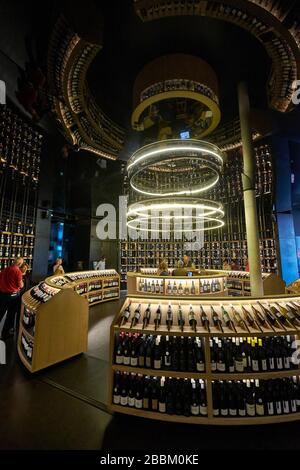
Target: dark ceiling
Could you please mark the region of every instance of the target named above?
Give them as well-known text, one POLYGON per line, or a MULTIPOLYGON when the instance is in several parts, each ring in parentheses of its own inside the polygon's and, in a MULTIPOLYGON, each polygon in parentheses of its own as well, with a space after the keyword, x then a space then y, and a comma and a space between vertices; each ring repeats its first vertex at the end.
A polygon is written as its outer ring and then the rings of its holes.
POLYGON ((134 12, 132 0, 111 0, 102 4, 104 12, 104 47, 95 59, 88 72, 88 80, 90 88, 102 109, 114 120, 126 128, 130 128, 130 117, 132 109, 132 90, 135 77, 145 64, 161 55, 171 53, 187 53, 203 58, 212 66, 217 74, 219 81, 222 122, 225 122, 237 116, 238 112, 236 85, 242 78, 248 81, 252 107, 266 107, 266 84, 271 68, 271 62, 264 48, 251 34, 240 28, 227 22, 201 17, 178 17, 166 18, 143 23, 134 12))

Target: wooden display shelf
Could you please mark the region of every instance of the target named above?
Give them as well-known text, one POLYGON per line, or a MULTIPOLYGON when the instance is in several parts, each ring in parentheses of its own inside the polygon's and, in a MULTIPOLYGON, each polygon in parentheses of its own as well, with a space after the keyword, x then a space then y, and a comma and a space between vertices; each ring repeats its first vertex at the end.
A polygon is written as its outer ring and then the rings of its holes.
POLYGON ((210 337, 257 337, 293 335, 299 338, 300 334, 300 321, 298 327, 291 325, 276 327, 270 325, 265 328, 255 328, 248 326, 247 330, 236 326, 234 331, 224 326, 222 332, 219 328, 213 327, 209 331, 200 326, 195 333, 188 324, 187 320, 188 306, 192 303, 198 324, 200 319, 197 305, 202 305, 211 323, 211 318, 207 307, 212 305, 222 321, 220 307, 222 303, 232 319, 231 304, 238 310, 242 304, 246 309, 253 304, 261 313, 262 311, 257 301, 268 304, 278 302, 284 306, 284 302, 299 301, 299 297, 283 295, 276 295, 269 298, 264 297, 260 298, 246 297, 237 299, 225 297, 221 298, 196 296, 192 301, 183 297, 176 300, 157 295, 155 301, 149 296, 134 295, 127 297, 119 313, 117 313, 111 325, 110 336, 110 366, 109 389, 109 407, 111 411, 158 420, 175 422, 217 425, 246 425, 263 424, 299 420, 300 413, 294 413, 271 416, 239 417, 220 417, 213 416, 213 406, 212 383, 219 381, 234 381, 252 379, 266 380, 300 376, 300 368, 278 370, 263 372, 246 371, 242 373, 235 372, 231 373, 211 372, 210 337), (121 406, 113 403, 113 388, 115 371, 139 374, 152 377, 165 377, 195 379, 203 379, 206 385, 208 417, 195 416, 186 417, 121 406), (115 343, 116 335, 121 331, 135 333, 159 335, 198 337, 202 338, 205 366, 205 372, 190 372, 138 367, 115 363, 115 343), (166 310, 170 301, 172 302, 174 321, 176 321, 176 306, 180 303, 185 320, 184 332, 175 325, 168 331, 165 325, 166 310), (143 330, 142 323, 143 313, 136 327, 130 329, 131 319, 137 305, 142 303, 142 313, 151 301, 153 310, 151 318, 152 323, 143 330), (130 301, 131 303, 131 314, 126 324, 122 326, 119 325, 121 314, 130 301), (155 330, 153 320, 158 304, 161 308, 161 325, 155 330))
POLYGON ((131 407, 112 404, 108 407, 112 411, 131 415, 140 417, 149 418, 158 420, 183 423, 192 424, 212 424, 208 417, 192 416, 188 417, 175 415, 171 415, 164 413, 149 411, 141 409, 141 410, 135 408, 131 408, 131 407))
POLYGON ((62 290, 45 303, 38 303, 33 310, 28 299, 30 290, 24 294, 25 299, 22 303, 18 341, 18 352, 21 360, 30 372, 35 372, 84 352, 87 350, 88 316, 88 309, 87 300, 77 295, 72 289, 67 290, 62 290), (33 338, 23 326, 23 322, 24 306, 35 314, 35 333, 33 338), (24 354, 21 342, 22 334, 34 343, 31 364, 24 354))

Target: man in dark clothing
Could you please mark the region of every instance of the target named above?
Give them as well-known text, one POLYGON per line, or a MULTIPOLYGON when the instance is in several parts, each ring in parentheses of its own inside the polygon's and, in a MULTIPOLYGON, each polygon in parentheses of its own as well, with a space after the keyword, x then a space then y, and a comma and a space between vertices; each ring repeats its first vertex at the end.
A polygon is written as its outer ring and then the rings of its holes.
POLYGON ((17 257, 12 265, 4 269, 0 274, 0 323, 6 312, 7 316, 2 330, 2 339, 7 339, 10 335, 10 330, 14 324, 15 314, 17 309, 20 292, 23 287, 23 276, 20 267, 24 264, 24 259, 20 257, 17 257))

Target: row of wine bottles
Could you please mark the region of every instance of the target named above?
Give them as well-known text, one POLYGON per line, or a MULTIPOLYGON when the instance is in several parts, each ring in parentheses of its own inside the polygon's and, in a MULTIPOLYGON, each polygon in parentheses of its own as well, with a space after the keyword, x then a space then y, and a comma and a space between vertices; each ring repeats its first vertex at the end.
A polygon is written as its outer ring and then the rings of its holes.
MULTIPOLYGON (((115 340, 115 363, 136 367, 190 372, 194 371, 205 372, 205 357, 203 344, 199 337, 188 337, 135 334, 120 331, 115 340)), ((235 338, 210 338, 210 364, 212 372, 228 373, 261 372, 276 371, 294 369, 298 367, 297 362, 295 336, 287 336, 235 338)))
POLYGON ((276 336, 259 338, 255 337, 241 338, 210 338, 210 351, 211 371, 223 373, 226 372, 230 373, 259 372, 264 372, 278 370, 286 370, 298 368, 297 359, 294 355, 296 348, 294 341, 296 337, 287 335, 288 336, 276 336))
POLYGON ((300 391, 299 378, 295 376, 290 378, 263 380, 256 379, 239 381, 216 381, 212 382, 213 404, 213 416, 218 417, 243 417, 270 416, 295 413, 300 411, 300 391))
POLYGON ((205 384, 203 380, 150 377, 132 373, 123 373, 116 371, 114 376, 113 399, 113 404, 156 412, 171 414, 190 416, 207 416, 207 400, 205 384))
POLYGON ((75 281, 83 279, 87 279, 87 280, 99 277, 113 277, 117 276, 117 272, 113 269, 105 269, 107 270, 102 270, 90 271, 74 273, 69 273, 65 275, 65 278, 69 280, 70 281, 75 281))
POLYGON ((205 372, 205 357, 202 342, 199 337, 184 337, 152 335, 144 335, 121 332, 116 338, 115 355, 115 363, 119 365, 121 364, 136 367, 145 367, 159 370, 190 371, 205 372))
MULTIPOLYGON (((296 301, 286 302, 284 306, 278 303, 273 304, 257 302, 256 306, 250 304, 246 309, 243 305, 238 309, 235 305, 225 306, 221 304, 221 313, 218 313, 213 305, 209 305, 210 314, 208 314, 208 306, 199 305, 200 312, 195 313, 195 307, 191 304, 187 315, 184 313, 181 304, 177 305, 177 315, 174 319, 174 308, 169 302, 164 320, 166 327, 170 331, 173 324, 177 324, 182 332, 187 324, 196 332, 198 326, 201 326, 209 332, 211 326, 217 327, 222 332, 225 326, 235 332, 237 326, 247 331, 249 327, 258 328, 258 325, 263 327, 270 328, 270 325, 280 327, 287 325, 291 325, 295 327, 300 326, 300 307, 296 301), (229 315, 229 308, 231 313, 229 315)), ((145 328, 154 323, 155 331, 162 323, 163 316, 161 305, 149 305, 145 308, 142 317, 142 304, 138 304, 133 311, 131 301, 123 311, 120 318, 120 327, 131 321, 131 328, 139 325, 142 318, 142 327, 145 328), (151 316, 154 309, 155 313, 151 316)))

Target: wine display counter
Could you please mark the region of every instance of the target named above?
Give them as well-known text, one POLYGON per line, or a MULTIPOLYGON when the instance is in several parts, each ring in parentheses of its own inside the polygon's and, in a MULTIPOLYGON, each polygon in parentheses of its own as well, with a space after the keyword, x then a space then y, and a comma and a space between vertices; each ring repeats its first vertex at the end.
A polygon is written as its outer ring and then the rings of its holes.
POLYGON ((176 298, 181 296, 188 297, 193 297, 196 295, 207 295, 212 296, 214 295, 223 296, 227 294, 226 287, 226 277, 218 272, 213 273, 209 272, 202 275, 198 275, 194 272, 192 277, 184 276, 173 276, 171 272, 169 276, 157 276, 153 270, 146 271, 145 273, 127 273, 127 289, 128 295, 144 294, 150 295, 162 295, 176 298))
POLYGON ((86 299, 77 295, 72 289, 56 289, 48 287, 48 297, 42 302, 33 298, 31 291, 27 291, 22 297, 22 302, 18 342, 18 353, 22 362, 30 372, 35 372, 54 364, 79 354, 87 350, 88 320, 88 303, 86 299))
POLYGON ((18 351, 21 361, 30 371, 34 372, 86 351, 88 330, 88 310, 90 306, 111 300, 118 299, 120 294, 120 279, 118 273, 114 270, 101 270, 97 271, 88 271, 76 272, 47 278, 26 292, 22 297, 22 302, 18 343, 18 351))
POLYGON ((192 300, 183 296, 175 299, 156 294, 155 298, 145 295, 129 295, 111 324, 110 355, 109 406, 111 411, 162 420, 190 423, 223 425, 266 424, 300 419, 300 379, 298 343, 300 332, 300 297, 283 295, 239 298, 194 296, 192 300))
MULTIPOLYGON (((250 276, 249 272, 241 271, 222 271, 212 270, 194 271, 192 277, 186 276, 173 276, 174 269, 169 269, 169 276, 158 276, 155 268, 144 268, 139 273, 127 272, 127 289, 128 295, 134 295, 147 294, 148 296, 155 295, 163 295, 176 298, 182 296, 187 297, 202 296, 250 296, 250 276)), ((285 283, 279 276, 273 273, 262 273, 264 293, 266 295, 277 295, 285 293, 285 283)))
POLYGON ((73 289, 78 294, 84 297, 86 297, 90 306, 106 301, 118 299, 120 296, 120 275, 113 269, 109 269, 105 270, 83 271, 56 276, 51 276, 44 281, 46 286, 48 286, 59 289, 73 289))

